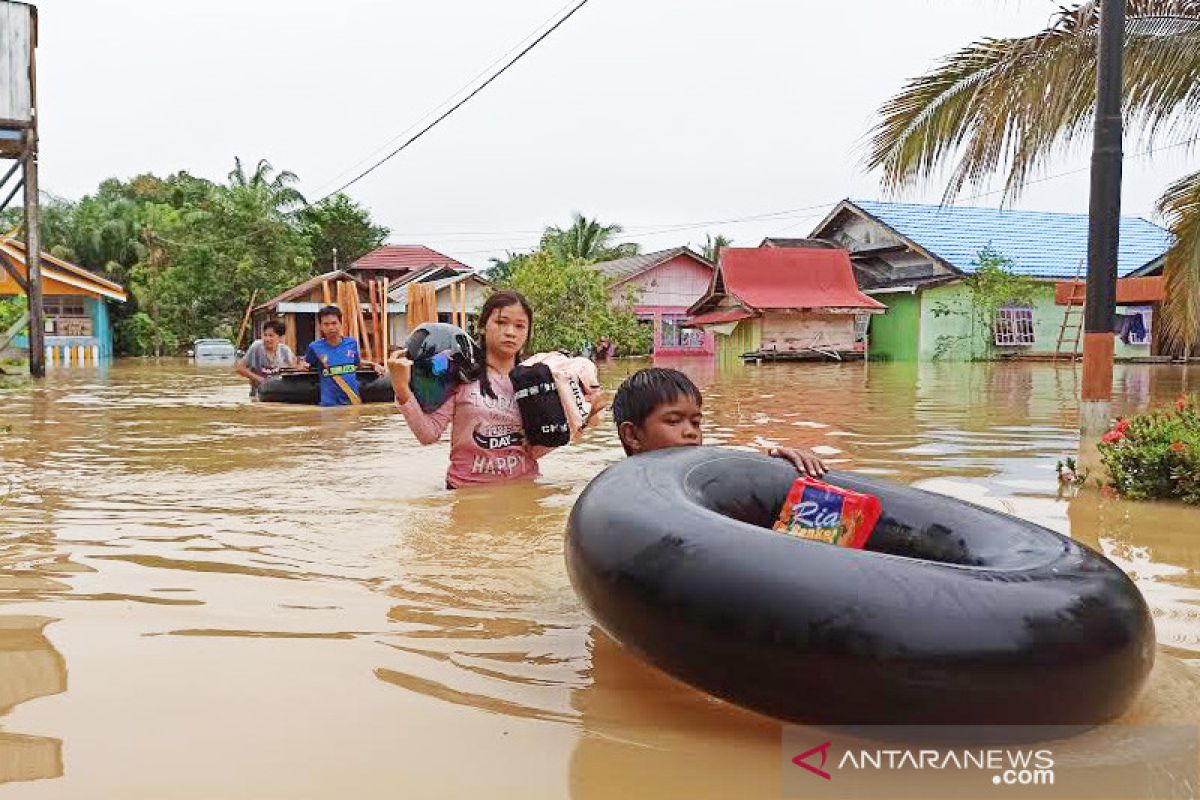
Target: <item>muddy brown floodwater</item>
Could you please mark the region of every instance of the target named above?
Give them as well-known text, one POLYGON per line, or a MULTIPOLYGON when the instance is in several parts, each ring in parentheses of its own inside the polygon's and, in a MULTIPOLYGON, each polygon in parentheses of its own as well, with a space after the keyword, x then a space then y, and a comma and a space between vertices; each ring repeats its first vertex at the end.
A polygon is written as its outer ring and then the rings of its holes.
MULTIPOLYGON (((224 368, 120 362, 104 370, 59 370, 42 384, 0 387, 0 777, 6 796, 22 798, 320 798, 333 797, 596 798, 674 797, 780 797, 780 725, 684 687, 626 655, 591 623, 569 586, 561 554, 565 518, 586 482, 622 454, 609 426, 544 460, 540 484, 451 493, 442 489, 447 446, 420 447, 390 406, 334 410, 249 403, 244 384, 224 368)), ((706 392, 706 441, 740 445, 804 444, 832 462, 991 506, 1062 531, 1104 552, 1134 577, 1153 609, 1160 651, 1147 689, 1125 721, 1200 723, 1200 510, 1056 497, 1055 460, 1075 450, 1077 371, 1054 365, 777 365, 723 368, 683 364, 706 392)), ((1118 366, 1119 411, 1174 399, 1189 379, 1177 366, 1118 366)), ((610 387, 638 364, 615 363, 603 369, 610 387)))

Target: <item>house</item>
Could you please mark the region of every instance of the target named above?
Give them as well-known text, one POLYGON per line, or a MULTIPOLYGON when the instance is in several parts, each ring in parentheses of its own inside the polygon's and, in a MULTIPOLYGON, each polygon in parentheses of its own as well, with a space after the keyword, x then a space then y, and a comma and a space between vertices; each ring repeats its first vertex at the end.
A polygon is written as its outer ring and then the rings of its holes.
POLYGON ((457 312, 464 315, 469 324, 473 324, 477 316, 477 312, 490 292, 492 284, 478 274, 466 268, 458 269, 448 266, 431 266, 411 272, 392 283, 389 293, 389 341, 392 346, 402 346, 410 332, 407 318, 408 302, 408 287, 414 283, 431 284, 435 293, 439 322, 453 322, 452 315, 457 312))
POLYGON ((845 249, 820 247, 723 248, 708 292, 689 309, 690 324, 718 334, 718 356, 722 361, 759 353, 765 357, 863 357, 865 349, 864 332, 868 316, 884 312, 884 304, 861 293, 855 283, 849 255, 845 249))
POLYGON ((356 260, 344 270, 357 278, 367 281, 383 277, 394 280, 415 271, 425 269, 432 266, 452 268, 461 271, 471 271, 468 266, 450 257, 422 245, 389 245, 379 247, 356 260))
MULTIPOLYGON (((434 288, 441 322, 449 322, 453 312, 465 311, 467 319, 472 320, 492 284, 472 271, 439 266, 428 266, 407 271, 388 282, 386 310, 380 305, 383 291, 372 292, 372 280, 343 270, 335 270, 312 277, 255 307, 251 313, 253 336, 260 336, 264 323, 271 319, 280 319, 286 325, 285 343, 298 354, 302 354, 310 343, 319 337, 316 315, 320 308, 329 304, 338 305, 348 317, 346 331, 364 337, 364 353, 378 358, 378 327, 386 322, 388 346, 403 345, 409 333, 407 319, 408 286, 414 283, 430 283, 434 288), (350 294, 356 295, 355 305, 362 310, 362 321, 357 322, 357 314, 346 308, 350 294), (352 329, 356 321, 359 326, 358 332, 352 329), (464 288, 456 291, 451 286, 464 288)), ((380 290, 383 286, 381 277, 373 283, 380 290)))
POLYGON ((705 295, 711 285, 715 267, 711 262, 685 246, 596 263, 594 267, 608 277, 610 298, 616 303, 623 303, 631 291, 637 296, 631 310, 646 324, 654 326, 653 351, 655 356, 678 355, 712 355, 716 349, 715 335, 688 324, 689 308, 705 295))
MULTIPOLYGON (((1060 303, 1056 303, 1056 285, 1085 275, 1088 221, 1086 214, 1074 214, 855 200, 843 200, 813 230, 811 238, 833 242, 849 250, 855 277, 863 292, 886 304, 889 313, 872 318, 870 329, 871 353, 890 360, 965 360, 1019 355, 1041 357, 1055 355, 1062 337, 1066 355, 1073 355, 1077 328, 1082 321, 1078 302, 1059 289, 1060 303), (966 279, 978 270, 979 253, 986 248, 1012 261, 1010 271, 1035 281, 1033 296, 1018 304, 1013 302, 997 310, 995 319, 982 326, 973 317, 971 292, 966 279)), ((1123 217, 1120 224, 1120 247, 1117 269, 1120 278, 1149 276, 1161 271, 1163 256, 1173 241, 1168 231, 1141 218, 1123 217)), ((1153 308, 1161 298, 1161 282, 1156 296, 1119 288, 1116 353, 1119 358, 1151 355, 1153 308), (1136 324, 1122 319, 1137 316, 1136 324)))
MULTIPOLYGON (((319 337, 316 315, 320 308, 328 304, 345 305, 338 302, 348 288, 356 293, 363 308, 369 307, 369 288, 367 284, 342 270, 333 270, 310 278, 255 307, 251 313, 252 327, 252 338, 260 337, 265 322, 274 318, 284 322, 287 330, 283 341, 298 355, 302 355, 310 343, 319 337)), ((342 308, 344 315, 348 309, 342 308)))
MULTIPOLYGON (((108 302, 123 303, 129 298, 121 285, 64 260, 42 252, 41 263, 46 355, 47 363, 77 364, 109 359, 114 355, 113 327, 109 315, 108 302)), ((0 237, 0 297, 25 295, 27 275, 25 244, 14 237, 0 237)), ((9 342, 0 341, 0 352, 9 345, 28 350, 28 337, 20 336, 9 342)), ((0 340, 5 336, 5 331, 0 330, 0 340)))

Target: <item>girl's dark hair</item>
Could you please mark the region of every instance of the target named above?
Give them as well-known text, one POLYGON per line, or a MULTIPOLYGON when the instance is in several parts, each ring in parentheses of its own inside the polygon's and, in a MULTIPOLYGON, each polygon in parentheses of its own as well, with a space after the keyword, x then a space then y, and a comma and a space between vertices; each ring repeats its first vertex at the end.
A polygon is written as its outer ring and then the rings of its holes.
POLYGON ((702 397, 699 390, 687 375, 677 370, 668 368, 645 368, 632 373, 619 387, 613 400, 612 409, 613 418, 617 427, 627 421, 640 428, 656 407, 682 396, 691 397, 698 405, 702 405, 702 397))
MULTIPOLYGON (((490 295, 485 301, 479 313, 476 323, 476 338, 485 362, 480 377, 480 391, 486 397, 497 398, 491 386, 486 362, 487 348, 485 336, 486 325, 490 317, 495 311, 517 305, 523 309, 529 321, 527 332, 527 342, 533 336, 533 312, 526 298, 518 292, 510 290, 499 290, 490 295)), ((523 349, 515 356, 518 363, 523 359, 523 349)))
POLYGON ((286 327, 285 323, 277 319, 273 319, 266 322, 263 327, 264 333, 267 329, 273 331, 278 335, 283 337, 286 333, 286 327))

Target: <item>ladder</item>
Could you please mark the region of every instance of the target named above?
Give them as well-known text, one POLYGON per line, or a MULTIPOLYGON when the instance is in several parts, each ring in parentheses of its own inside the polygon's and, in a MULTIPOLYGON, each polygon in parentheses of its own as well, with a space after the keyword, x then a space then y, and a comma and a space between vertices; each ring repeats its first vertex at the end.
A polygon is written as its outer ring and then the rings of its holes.
POLYGON ((1083 258, 1077 265, 1075 277, 1071 283, 1056 345, 1054 360, 1067 356, 1073 361, 1079 358, 1079 348, 1084 322, 1084 308, 1086 296, 1086 285, 1081 279, 1083 267, 1083 258), (1071 346, 1069 353, 1064 352, 1064 346, 1069 342, 1071 346))

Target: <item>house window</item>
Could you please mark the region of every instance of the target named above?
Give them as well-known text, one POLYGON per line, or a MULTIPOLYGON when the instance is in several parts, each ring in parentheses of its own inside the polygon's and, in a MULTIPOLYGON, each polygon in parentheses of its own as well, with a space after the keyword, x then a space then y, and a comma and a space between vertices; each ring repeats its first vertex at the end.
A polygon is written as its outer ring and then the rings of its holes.
POLYGON ((43 309, 46 316, 51 317, 84 317, 88 316, 82 297, 62 296, 44 296, 43 301, 43 309))
POLYGON ((672 348, 693 349, 702 348, 704 344, 704 332, 699 329, 683 325, 680 318, 664 318, 661 323, 660 346, 666 348, 672 348))
POLYGON ((1033 309, 1021 307, 1006 307, 997 310, 994 328, 994 343, 998 346, 1024 346, 1033 345, 1035 341, 1033 322, 1033 309))

